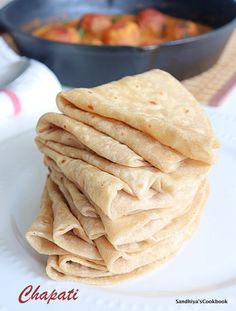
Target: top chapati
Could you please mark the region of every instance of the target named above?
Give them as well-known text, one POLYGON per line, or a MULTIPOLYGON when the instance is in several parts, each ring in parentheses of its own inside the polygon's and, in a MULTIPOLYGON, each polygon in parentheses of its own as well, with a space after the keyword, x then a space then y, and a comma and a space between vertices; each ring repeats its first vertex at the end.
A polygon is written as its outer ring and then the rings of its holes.
POLYGON ((220 146, 214 134, 207 116, 202 108, 195 99, 176 79, 166 72, 159 70, 151 70, 151 71, 131 77, 125 77, 120 80, 89 89, 87 88, 81 88, 61 92, 58 96, 58 102, 63 101, 69 103, 83 110, 95 113, 99 115, 121 121, 149 135, 154 138, 162 144, 170 147, 189 158, 202 161, 211 165, 214 161, 214 149, 220 146))

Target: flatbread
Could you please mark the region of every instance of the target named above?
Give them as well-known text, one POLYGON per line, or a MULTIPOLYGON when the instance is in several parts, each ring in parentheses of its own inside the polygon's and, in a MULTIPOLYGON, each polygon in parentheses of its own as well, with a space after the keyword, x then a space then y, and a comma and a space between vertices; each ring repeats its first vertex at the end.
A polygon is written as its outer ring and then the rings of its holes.
POLYGON ((135 167, 144 166, 148 166, 150 165, 134 152, 127 146, 118 142, 109 136, 102 133, 90 127, 85 124, 70 118, 64 115, 56 113, 45 113, 39 120, 36 129, 38 135, 44 135, 53 129, 63 129, 75 136, 79 143, 84 145, 91 150, 101 156, 115 163, 118 163, 127 166, 135 167))
POLYGON ((135 277, 163 264, 173 256, 193 234, 199 224, 209 190, 207 178, 211 165, 215 160, 215 150, 219 145, 206 115, 194 98, 170 75, 160 70, 153 70, 149 72, 90 89, 84 88, 60 92, 57 97, 57 106, 62 113, 47 113, 40 118, 36 128, 37 134, 35 141, 39 149, 44 154, 44 162, 49 171, 42 197, 38 216, 26 233, 26 238, 32 247, 40 253, 48 255, 46 270, 49 277, 55 280, 78 281, 91 284, 111 284, 135 277))
POLYGON ((75 160, 62 155, 43 145, 41 145, 37 142, 40 150, 49 157, 55 161, 58 168, 63 174, 79 188, 92 204, 102 210, 103 213, 113 220, 123 216, 130 215, 139 211, 146 210, 171 207, 178 199, 181 200, 184 195, 187 195, 185 188, 193 185, 205 176, 207 170, 203 170, 204 174, 197 176, 192 180, 191 184, 187 184, 176 192, 175 196, 172 197, 166 193, 158 193, 149 191, 147 196, 141 200, 121 191, 124 184, 121 180, 94 167, 80 160, 75 160), (89 178, 89 171, 91 171, 91 178, 89 178), (86 177, 86 182, 82 179, 86 177))
MULTIPOLYGON (((84 219, 84 229, 89 237, 93 239, 97 233, 101 235, 106 234, 111 241, 115 242, 124 241, 123 243, 127 243, 144 239, 149 237, 168 223, 169 223, 171 219, 170 214, 168 209, 167 211, 168 217, 164 219, 160 219, 160 216, 158 212, 150 212, 152 213, 145 212, 128 216, 123 217, 116 221, 110 220, 97 206, 96 208, 91 205, 91 209, 92 208, 96 209, 101 217, 93 219, 88 217, 84 219), (92 222, 94 226, 90 226, 91 222, 92 222), (100 230, 97 232, 97 228, 100 230)), ((68 193, 64 199, 64 200, 71 211, 81 221, 79 214, 76 210, 81 211, 81 207, 78 202, 72 200, 74 196, 75 198, 76 192, 71 195, 68 202, 68 193)), ((56 178, 54 176, 59 173, 50 168, 51 172, 50 177, 61 187, 61 182, 56 178)), ((67 190, 67 186, 65 182, 65 189, 61 188, 64 195, 67 190)), ((84 195, 84 201, 86 198, 84 195)), ((83 227, 83 223, 81 222, 81 223, 83 227)), ((66 180, 66 177, 63 178, 66 180)))
POLYGON ((52 172, 57 173, 61 176, 63 176, 63 183, 67 190, 70 194, 73 200, 75 205, 80 207, 79 210, 82 215, 94 218, 98 218, 99 216, 96 210, 84 195, 80 191, 78 187, 63 175, 61 171, 53 160, 46 156, 44 158, 44 163, 48 168, 50 173, 52 172))
POLYGON ((109 217, 113 217, 112 216, 110 209, 111 204, 113 200, 117 195, 118 192, 126 186, 121 180, 90 165, 83 161, 76 159, 72 159, 64 156, 52 150, 47 147, 41 145, 37 142, 40 151, 55 161, 57 165, 64 175, 78 186, 81 191, 82 191, 91 202, 96 202, 97 205, 104 209, 104 213, 106 213, 109 217))
POLYGON ((154 168, 150 167, 128 168, 118 164, 115 164, 92 153, 87 150, 83 150, 50 141, 44 141, 39 137, 35 139, 49 148, 57 152, 70 158, 82 160, 110 174, 115 176, 124 182, 127 186, 124 190, 141 199, 147 195, 149 190, 152 189, 158 192, 165 192, 172 193, 177 191, 189 183, 191 183, 200 175, 205 175, 210 171, 210 166, 202 163, 201 162, 188 159, 183 163, 174 171, 168 174, 160 172, 160 171, 154 168))
POLYGON ((97 278, 109 276, 114 275, 112 272, 108 271, 107 267, 98 265, 91 262, 82 260, 78 257, 70 254, 66 254, 68 255, 60 256, 58 262, 60 267, 63 271, 65 274, 72 275, 77 277, 90 278, 97 278))
MULTIPOLYGON (((186 237, 190 237, 195 230, 200 221, 201 213, 196 212, 193 216, 193 221, 186 222, 182 230, 174 230, 174 235, 167 234, 166 238, 162 239, 151 246, 147 248, 140 252, 130 253, 126 253, 122 251, 118 251, 106 238, 105 236, 99 238, 95 240, 95 242, 101 255, 105 262, 108 270, 116 274, 125 273, 129 272, 139 267, 160 259, 166 256, 170 253, 180 248, 182 244, 186 237)), ((199 190, 194 197, 192 204, 194 209, 198 211, 203 209, 208 195, 208 186, 206 182, 203 182, 199 190)))
POLYGON ((64 196, 68 204, 73 215, 78 219, 82 226, 86 234, 91 241, 104 235, 105 235, 105 229, 100 219, 92 217, 85 216, 80 212, 84 207, 84 205, 88 206, 90 204, 87 200, 82 194, 78 193, 80 191, 73 191, 69 192, 74 185, 65 177, 61 174, 55 171, 51 171, 50 177, 57 185, 64 196), (77 199, 79 194, 79 200, 77 199))
POLYGON ((69 252, 76 255, 88 260, 92 260, 103 261, 99 253, 91 240, 87 238, 85 242, 82 238, 85 234, 83 229, 78 220, 73 216, 68 207, 63 197, 55 183, 49 178, 47 184, 47 188, 49 196, 52 202, 52 207, 54 216, 53 227, 53 241, 59 246, 69 252))
MULTIPOLYGON (((90 206, 90 209, 94 208, 101 217, 98 219, 92 219, 85 216, 81 223, 87 234, 91 238, 98 234, 103 235, 105 226, 105 232, 110 241, 114 244, 124 244, 141 241, 151 238, 154 234, 169 223, 175 217, 184 214, 197 190, 199 184, 202 179, 198 179, 198 184, 195 180, 195 185, 192 185, 185 189, 185 192, 179 193, 179 200, 172 207, 165 209, 157 209, 141 212, 127 216, 120 217, 119 219, 113 220, 109 218, 96 206, 90 206)), ((82 213, 82 206, 86 201, 86 205, 91 204, 87 200, 85 196, 82 201, 73 200, 79 190, 75 188, 71 194, 71 199, 67 199, 67 203, 73 214, 81 220, 81 216, 76 212, 75 208, 82 213), (81 201, 82 205, 79 205, 81 201)), ((55 182, 60 186, 62 175, 64 181, 68 181, 62 174, 52 168, 50 163, 48 163, 51 173, 51 175, 55 182), (57 180, 52 176, 56 174, 58 175, 57 180)), ((63 193, 67 190, 67 182, 65 182, 64 185, 65 189, 63 193)), ((84 195, 80 193, 81 198, 84 195)), ((69 198, 67 194, 65 198, 69 198)))
POLYGON ((52 279, 56 281, 63 281, 78 282, 95 285, 105 285, 114 284, 131 279, 135 278, 153 270, 154 269, 158 268, 164 264, 177 254, 175 252, 166 257, 151 264, 144 266, 126 274, 115 275, 103 277, 81 277, 73 275, 73 273, 69 274, 67 270, 65 271, 59 266, 58 261, 60 260, 60 256, 49 256, 47 261, 46 272, 48 276, 52 279))
POLYGON ((105 215, 98 209, 97 210, 100 216, 105 228, 106 234, 109 240, 113 245, 117 245, 144 241, 150 238, 171 222, 173 219, 182 215, 188 210, 191 204, 194 197, 204 181, 200 181, 187 189, 185 194, 182 194, 182 199, 175 203, 171 208, 165 209, 156 209, 148 211, 145 211, 130 215, 126 216, 113 220, 110 219, 105 215))
POLYGON ((168 146, 189 158, 212 164, 215 160, 214 150, 219 144, 214 134, 208 118, 203 109, 192 95, 186 90, 182 84, 169 74, 160 70, 156 69, 145 73, 130 77, 125 77, 120 80, 96 87, 90 89, 86 88, 82 88, 64 91, 60 93, 57 98, 57 103, 62 98, 67 100, 71 104, 85 111, 88 111, 106 117, 121 121, 149 135, 164 145, 168 146))
MULTIPOLYGON (((204 208, 204 203, 208 194, 209 190, 209 186, 207 180, 205 183, 206 190, 204 190, 206 194, 201 200, 203 201, 194 199, 186 210, 186 212, 175 218, 168 224, 160 230, 159 230, 152 236, 148 239, 143 241, 133 243, 118 245, 115 244, 113 245, 115 249, 121 252, 131 253, 140 252, 154 245, 161 240, 169 238, 176 235, 179 232, 185 230, 186 226, 191 225, 195 221, 200 218, 204 208)), ((198 191, 202 191, 204 189, 200 188, 198 191)))
POLYGON ((88 112, 82 110, 72 105, 62 97, 58 97, 57 104, 58 107, 61 112, 70 117, 88 125, 110 136, 121 143, 125 144, 139 155, 144 159, 155 167, 159 169, 164 172, 171 172, 177 169, 178 167, 186 157, 182 155, 174 150, 164 145, 160 144, 157 140, 146 134, 138 130, 133 128, 122 122, 113 119, 107 118, 88 112))
POLYGON ((53 218, 52 203, 49 197, 48 192, 45 185, 43 192, 41 200, 41 205, 40 209, 39 214, 35 220, 27 231, 25 236, 27 240, 33 249, 35 249, 38 253, 48 255, 62 255, 68 253, 60 247, 56 245, 53 239, 53 218))
POLYGON ((160 171, 154 168, 148 167, 138 167, 134 168, 128 167, 111 162, 89 151, 76 148, 62 144, 52 141, 43 140, 41 137, 37 137, 37 141, 39 141, 43 144, 49 148, 66 156, 75 159, 79 159, 104 171, 118 178, 124 182, 127 186, 124 190, 131 194, 140 198, 144 197, 151 188, 158 192, 168 192, 172 190, 174 186, 171 183, 171 181, 167 174, 164 174, 160 171))
POLYGON ((88 150, 88 148, 80 142, 79 141, 75 136, 68 132, 63 129, 57 128, 56 127, 46 131, 40 133, 40 137, 45 141, 50 141, 55 142, 69 146, 85 150, 88 150))
POLYGON ((46 269, 48 276, 56 280, 64 280, 77 281, 94 284, 106 284, 118 282, 140 274, 143 272, 147 272, 148 268, 155 267, 159 264, 164 263, 175 252, 182 246, 185 240, 190 238, 198 225, 201 214, 200 211, 203 207, 207 196, 208 190, 206 182, 205 184, 195 199, 194 203, 198 209, 195 215, 193 222, 189 222, 188 225, 175 236, 164 240, 158 243, 152 248, 150 248, 141 253, 128 255, 123 252, 121 253, 117 252, 105 238, 99 238, 96 242, 108 268, 108 270, 103 272, 85 265, 81 265, 80 261, 74 256, 69 255, 61 256, 49 256, 48 263, 46 269))

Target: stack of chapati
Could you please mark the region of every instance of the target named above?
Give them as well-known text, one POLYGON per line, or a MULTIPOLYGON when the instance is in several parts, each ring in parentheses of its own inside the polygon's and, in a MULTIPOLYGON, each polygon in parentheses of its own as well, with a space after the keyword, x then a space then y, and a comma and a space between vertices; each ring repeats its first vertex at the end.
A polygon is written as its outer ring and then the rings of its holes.
POLYGON ((215 157, 215 149, 219 146, 206 114, 189 92, 172 76, 160 70, 153 70, 146 73, 131 77, 127 77, 115 82, 89 89, 82 88, 61 92, 57 98, 57 106, 62 113, 48 113, 42 116, 38 122, 36 142, 39 149, 44 155, 44 163, 48 167, 49 173, 43 193, 39 215, 26 234, 27 239, 33 248, 40 253, 49 255, 46 270, 50 278, 57 280, 74 280, 94 284, 108 284, 134 277, 163 264, 179 250, 186 239, 190 238, 198 225, 208 193, 207 175, 215 157))

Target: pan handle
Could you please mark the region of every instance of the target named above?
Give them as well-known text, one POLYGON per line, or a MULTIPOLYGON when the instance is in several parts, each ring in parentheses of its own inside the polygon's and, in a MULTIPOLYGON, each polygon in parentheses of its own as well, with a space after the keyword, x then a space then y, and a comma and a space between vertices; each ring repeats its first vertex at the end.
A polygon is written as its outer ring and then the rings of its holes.
POLYGON ((10 1, 8 0, 6 2, 5 0, 5 5, 1 6, 0 11, 0 33, 3 32, 7 32, 7 28, 4 22, 4 21, 5 17, 4 19, 5 12, 8 7, 9 6, 11 5, 13 1, 11 0, 10 1))
POLYGON ((3 10, 1 8, 0 10, 0 33, 1 33, 6 31, 6 27, 5 29, 2 19, 2 14, 3 10))

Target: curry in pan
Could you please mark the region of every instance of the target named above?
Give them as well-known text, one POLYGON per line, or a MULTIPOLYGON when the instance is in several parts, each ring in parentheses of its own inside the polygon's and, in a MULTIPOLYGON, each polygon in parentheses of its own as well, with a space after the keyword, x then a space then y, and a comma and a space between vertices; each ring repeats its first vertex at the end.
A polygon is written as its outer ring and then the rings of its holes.
POLYGON ((46 24, 37 28, 31 33, 35 36, 49 40, 75 44, 107 45, 140 46, 157 45, 163 42, 177 40, 195 36, 202 34, 211 30, 209 27, 192 21, 173 17, 166 15, 155 9, 149 8, 141 11, 135 15, 113 15, 89 13, 84 15, 80 18, 66 21, 58 21, 46 24))

